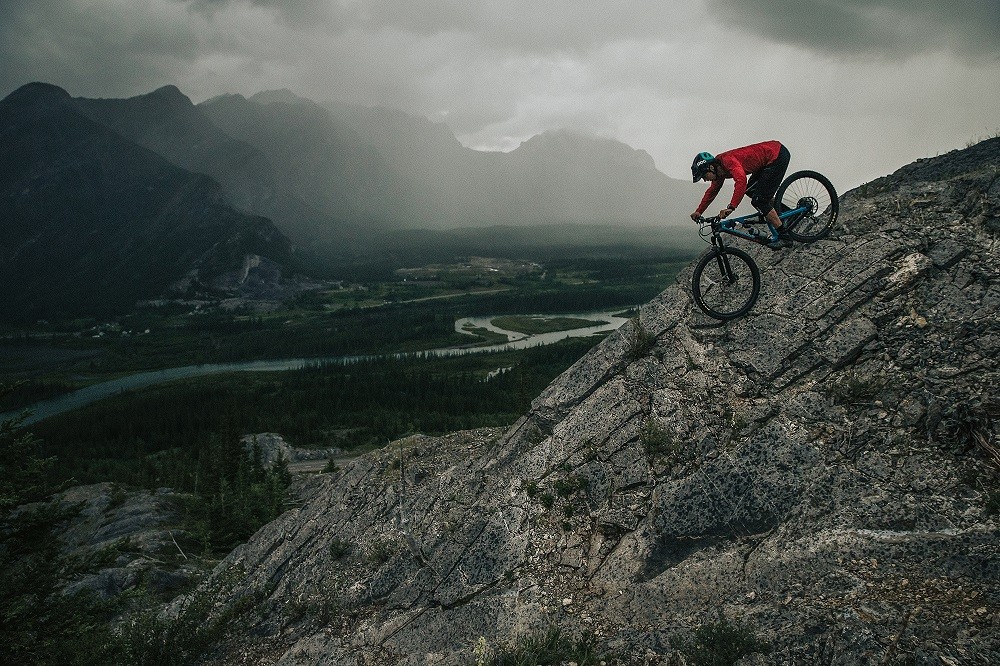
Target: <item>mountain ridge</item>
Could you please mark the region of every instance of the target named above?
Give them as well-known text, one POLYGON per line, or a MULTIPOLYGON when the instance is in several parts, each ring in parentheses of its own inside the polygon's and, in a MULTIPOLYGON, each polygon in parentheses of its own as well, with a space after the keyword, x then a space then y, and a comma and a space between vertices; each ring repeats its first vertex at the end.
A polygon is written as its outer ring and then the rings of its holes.
POLYGON ((136 300, 159 297, 172 284, 194 274, 207 283, 230 270, 240 270, 246 254, 260 255, 289 266, 292 262, 292 250, 286 239, 264 218, 246 216, 230 208, 219 185, 206 176, 181 169, 149 149, 130 142, 106 126, 89 119, 65 91, 49 84, 28 84, 0 102, 0 133, 6 146, 0 161, 0 221, 6 233, 0 243, 0 280, 3 284, 4 316, 15 318, 49 316, 55 312, 92 314, 129 308, 136 300))
MULTIPOLYGON (((564 246, 579 241, 568 225, 586 224, 595 229, 628 225, 628 236, 648 246, 687 246, 655 231, 686 218, 688 188, 670 193, 678 185, 657 171, 649 155, 614 141, 566 131, 544 132, 510 153, 482 153, 463 147, 446 126, 396 110, 333 105, 333 110, 285 91, 263 91, 253 96, 223 95, 196 105, 173 84, 127 99, 73 97, 57 86, 38 82, 23 86, 7 97, 8 123, 8 136, 28 130, 44 149, 26 145, 18 136, 19 157, 8 153, 6 177, 11 178, 28 167, 15 161, 40 157, 39 149, 55 156, 59 136, 84 150, 74 132, 102 137, 101 160, 110 165, 116 157, 148 164, 162 160, 194 177, 182 199, 206 196, 212 205, 233 209, 223 216, 233 222, 239 214, 269 219, 311 266, 393 260, 408 229, 458 231, 450 235, 452 246, 459 248, 468 228, 484 229, 465 245, 481 246, 497 231, 526 225, 565 235, 564 246), (33 103, 65 114, 44 132, 29 127, 30 118, 13 119, 14 110, 33 103), (78 115, 93 123, 84 129, 78 115), (77 129, 56 128, 61 121, 77 129)), ((119 176, 95 180, 94 155, 73 154, 72 160, 91 159, 91 166, 71 177, 67 171, 35 191, 29 183, 20 188, 45 200, 32 202, 11 191, 6 194, 10 224, 34 225, 50 234, 42 244, 13 245, 19 233, 12 227, 6 240, 10 283, 18 285, 17 294, 6 305, 10 316, 43 318, 61 309, 110 313, 129 308, 129 302, 159 298, 165 281, 184 289, 194 257, 179 258, 187 267, 181 272, 153 255, 149 237, 142 246, 146 260, 131 263, 122 257, 129 245, 122 215, 140 215, 143 186, 122 162, 119 176), (100 275, 101 264, 146 275, 153 265, 158 286, 100 275), (86 254, 93 260, 83 282, 57 277, 86 254), (59 262, 28 251, 42 246, 70 251, 59 262), (101 218, 116 219, 117 239, 100 236, 101 218), (130 192, 108 197, 89 188, 120 188, 126 181, 130 192), (57 220, 73 220, 73 229, 57 239, 57 220), (72 260, 73 237, 89 242, 72 260), (99 286, 94 296, 79 297, 86 282, 99 286), (114 248, 100 247, 98 238, 115 243, 114 248)), ((280 250, 278 264, 287 263, 291 250, 280 250)), ((226 261, 238 272, 241 261, 232 255, 226 261)), ((161 219, 156 234, 172 232, 161 219)))
POLYGON ((223 132, 175 86, 168 85, 147 94, 125 99, 101 99, 75 98, 76 104, 93 120, 107 126, 131 141, 152 150, 176 165, 189 171, 207 174, 222 185, 231 204, 242 211, 267 217, 278 224, 282 231, 296 242, 301 242, 316 234, 316 229, 331 225, 331 220, 323 221, 321 215, 307 204, 279 187, 274 165, 260 150, 223 132))
MULTIPOLYGON (((216 97, 201 105, 225 131, 270 153, 283 127, 301 127, 303 113, 310 118, 307 131, 312 138, 303 147, 304 155, 334 137, 336 142, 326 147, 328 153, 340 150, 349 157, 342 166, 322 167, 322 158, 307 158, 314 169, 332 168, 328 175, 309 174, 318 179, 311 195, 300 194, 308 201, 319 200, 320 184, 340 180, 352 184, 343 167, 363 159, 362 181, 373 185, 385 203, 380 207, 364 201, 362 185, 353 182, 356 193, 329 210, 341 216, 361 215, 365 219, 401 228, 440 228, 518 224, 607 223, 649 227, 686 216, 688 189, 659 172, 648 155, 618 142, 563 130, 537 136, 510 153, 486 153, 463 147, 445 125, 390 109, 316 103, 286 91, 265 91, 248 98, 238 95, 216 97), (246 118, 256 116, 257 138, 249 130, 246 118)), ((282 158, 285 170, 295 171, 300 166, 282 158)))
POLYGON ((377 251, 379 232, 397 229, 436 230, 473 227, 576 224, 657 227, 684 224, 690 203, 690 187, 660 173, 647 153, 613 140, 564 130, 554 130, 537 135, 509 153, 481 152, 464 147, 447 126, 394 109, 330 103, 322 105, 284 90, 258 92, 250 97, 223 93, 196 105, 172 83, 142 95, 121 99, 75 97, 72 102, 91 119, 186 170, 206 174, 222 185, 230 204, 246 213, 270 218, 299 247, 335 257, 377 251))
POLYGON ((255 603, 213 655, 213 663, 462 664, 484 654, 499 655, 552 626, 569 636, 588 635, 609 664, 686 663, 699 628, 729 627, 752 633, 742 664, 990 663, 1000 657, 1000 525, 997 518, 997 356, 1000 352, 1000 245, 994 224, 1000 211, 1000 153, 993 142, 936 158, 844 195, 838 226, 828 240, 775 253, 753 248, 765 282, 758 306, 745 318, 723 325, 700 314, 689 296, 690 269, 623 327, 560 376, 532 403, 531 411, 508 430, 481 430, 436 437, 413 435, 307 482, 295 507, 228 556, 198 592, 229 610, 250 597, 255 603))

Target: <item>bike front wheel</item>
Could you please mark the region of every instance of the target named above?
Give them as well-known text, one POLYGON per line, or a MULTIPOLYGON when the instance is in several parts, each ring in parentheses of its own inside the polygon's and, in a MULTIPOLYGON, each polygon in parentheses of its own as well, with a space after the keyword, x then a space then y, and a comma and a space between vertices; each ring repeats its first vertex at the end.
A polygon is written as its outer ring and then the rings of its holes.
POLYGON ((807 208, 805 212, 782 220, 790 237, 797 242, 809 243, 825 238, 829 233, 839 214, 839 203, 836 192, 831 182, 823 175, 813 171, 799 171, 786 178, 776 192, 775 199, 779 213, 800 208, 807 208))
POLYGON ((761 282, 759 268, 749 254, 736 248, 726 247, 711 250, 703 256, 694 269, 692 289, 695 302, 702 311, 709 316, 722 321, 734 319, 745 315, 754 305, 759 295, 761 282))

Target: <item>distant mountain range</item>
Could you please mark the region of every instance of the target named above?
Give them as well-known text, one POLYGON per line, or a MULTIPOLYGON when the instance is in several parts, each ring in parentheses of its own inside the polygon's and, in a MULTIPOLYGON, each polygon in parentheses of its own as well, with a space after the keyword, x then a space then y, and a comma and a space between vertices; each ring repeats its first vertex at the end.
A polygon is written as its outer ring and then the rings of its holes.
POLYGON ((209 100, 197 106, 228 135, 259 149, 278 168, 279 180, 289 192, 329 215, 388 228, 443 228, 551 224, 604 224, 645 227, 684 220, 693 199, 690 186, 657 172, 652 157, 616 141, 565 131, 552 131, 532 138, 510 153, 476 151, 463 147, 447 127, 391 109, 350 106, 324 107, 285 91, 271 91, 248 98, 233 94, 209 100))
POLYGON ((250 253, 288 266, 294 246, 323 257, 356 255, 399 243, 417 229, 431 230, 546 227, 573 238, 572 225, 601 225, 632 230, 680 222, 691 205, 690 186, 658 172, 650 156, 616 141, 556 130, 534 137, 510 153, 476 151, 463 147, 446 126, 390 109, 318 104, 285 91, 267 91, 253 96, 223 95, 197 105, 172 85, 129 99, 74 98, 56 86, 33 82, 0 101, 0 134, 4 142, 0 183, 0 272, 4 311, 42 313, 52 310, 99 311, 157 295, 186 276, 205 281, 238 267, 250 253))
POLYGON ((149 94, 122 100, 76 99, 88 116, 186 169, 209 175, 223 185, 233 205, 270 218, 299 245, 310 246, 318 242, 362 242, 375 232, 396 229, 442 229, 501 225, 602 224, 645 227, 683 220, 693 198, 690 187, 657 171, 650 155, 615 141, 558 130, 534 137, 510 153, 476 151, 463 147, 447 127, 391 109, 338 105, 324 106, 285 91, 267 91, 253 96, 223 95, 195 105, 174 86, 166 86, 149 94))
POLYGON ((182 169, 156 153, 126 139, 108 127, 91 120, 62 88, 35 82, 19 89, 0 102, 0 287, 0 318, 42 317, 54 313, 96 313, 120 311, 140 299, 158 296, 178 281, 207 283, 228 273, 244 270, 248 256, 262 257, 284 266, 293 261, 291 244, 268 219, 243 213, 229 205, 223 187, 207 176, 182 169))

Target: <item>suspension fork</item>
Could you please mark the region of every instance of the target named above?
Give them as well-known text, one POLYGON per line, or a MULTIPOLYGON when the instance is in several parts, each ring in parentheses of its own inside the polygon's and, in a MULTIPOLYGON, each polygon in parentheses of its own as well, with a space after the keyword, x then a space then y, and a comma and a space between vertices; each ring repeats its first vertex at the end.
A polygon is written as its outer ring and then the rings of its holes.
POLYGON ((720 235, 716 233, 713 234, 711 242, 715 252, 715 256, 721 276, 730 284, 736 282, 736 277, 730 266, 729 255, 723 251, 725 246, 720 235))

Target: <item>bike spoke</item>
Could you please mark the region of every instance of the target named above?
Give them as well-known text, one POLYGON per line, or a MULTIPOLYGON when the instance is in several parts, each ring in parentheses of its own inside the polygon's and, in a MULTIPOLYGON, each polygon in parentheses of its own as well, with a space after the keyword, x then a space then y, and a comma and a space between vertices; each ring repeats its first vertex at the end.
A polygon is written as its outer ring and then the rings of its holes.
POLYGON ((824 176, 814 172, 804 171, 792 175, 783 183, 777 194, 778 204, 781 209, 792 210, 802 207, 807 207, 809 211, 788 218, 789 229, 794 239, 804 242, 812 242, 826 236, 836 219, 839 207, 834 188, 824 176))
POLYGON ((752 306, 759 290, 759 276, 748 255, 730 250, 720 254, 712 255, 702 262, 696 271, 695 294, 698 304, 709 315, 722 320, 742 315, 752 306))

